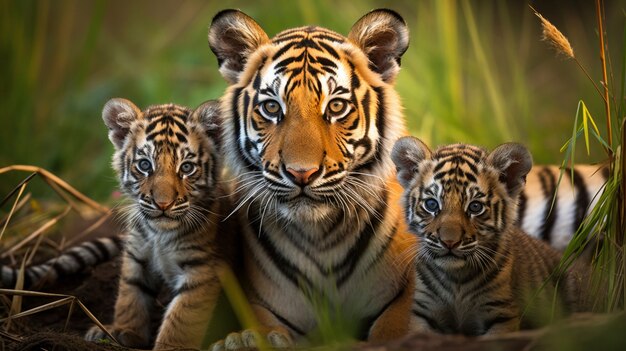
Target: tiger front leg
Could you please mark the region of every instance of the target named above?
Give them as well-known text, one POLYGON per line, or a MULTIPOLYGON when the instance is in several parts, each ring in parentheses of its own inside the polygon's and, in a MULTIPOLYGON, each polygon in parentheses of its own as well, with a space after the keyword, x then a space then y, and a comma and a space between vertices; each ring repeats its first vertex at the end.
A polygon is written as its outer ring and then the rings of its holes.
POLYGON ((220 292, 221 286, 215 270, 207 265, 188 274, 180 281, 184 282, 176 289, 174 298, 168 305, 156 339, 154 349, 189 348, 196 349, 200 348, 220 292))
POLYGON ((484 335, 495 335, 512 332, 520 330, 520 321, 519 317, 506 315, 496 316, 497 322, 492 324, 485 332, 484 335))
MULTIPOLYGON (((146 262, 136 256, 125 253, 122 259, 121 275, 119 284, 118 295, 115 306, 114 320, 111 325, 106 326, 107 331, 121 344, 128 347, 141 348, 147 348, 150 344, 150 327, 151 315, 158 292, 146 268, 146 262)), ((98 327, 93 325, 85 335, 85 340, 94 341, 107 338, 107 334, 98 327)))
POLYGON ((401 288, 402 290, 399 294, 386 308, 374 322, 370 328, 368 337, 368 341, 386 341, 395 339, 404 336, 408 333, 409 329, 411 306, 413 302, 413 292, 414 278, 410 278, 401 288))
POLYGON ((285 349, 294 346, 293 338, 287 327, 282 324, 275 316, 272 312, 257 304, 252 304, 251 306, 259 322, 260 326, 251 329, 247 329, 239 332, 231 333, 223 340, 218 341, 211 346, 210 350, 215 351, 220 351, 227 350, 229 351, 253 349, 263 347, 268 347, 274 349, 285 349))

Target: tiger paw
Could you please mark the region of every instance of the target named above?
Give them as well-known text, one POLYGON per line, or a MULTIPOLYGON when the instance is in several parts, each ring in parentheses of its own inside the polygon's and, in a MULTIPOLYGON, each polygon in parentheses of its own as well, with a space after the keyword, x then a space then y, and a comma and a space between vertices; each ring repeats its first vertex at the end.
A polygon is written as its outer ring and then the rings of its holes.
MULTIPOLYGON (((127 347, 138 348, 149 348, 149 343, 147 337, 142 336, 134 330, 117 327, 110 325, 104 326, 116 340, 120 344, 127 347)), ((92 326, 86 333, 84 338, 88 341, 110 340, 110 337, 101 329, 97 326, 92 326)))
POLYGON ((289 332, 282 328, 274 328, 264 333, 262 333, 253 329, 247 329, 240 332, 230 333, 226 338, 215 343, 211 346, 210 350, 215 351, 230 351, 251 349, 255 349, 261 346, 265 346, 277 349, 286 349, 293 346, 293 342, 289 332))

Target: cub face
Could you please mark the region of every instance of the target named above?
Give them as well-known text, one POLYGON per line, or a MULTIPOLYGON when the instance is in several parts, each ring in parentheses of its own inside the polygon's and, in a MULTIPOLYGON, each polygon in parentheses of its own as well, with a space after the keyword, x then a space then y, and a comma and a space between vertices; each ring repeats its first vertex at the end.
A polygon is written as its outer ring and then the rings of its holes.
POLYGON ((532 159, 526 148, 519 144, 510 143, 502 145, 489 154, 482 148, 470 145, 457 144, 441 147, 433 152, 420 140, 412 137, 400 138, 393 148, 392 157, 398 170, 398 178, 405 189, 404 205, 407 222, 411 231, 419 237, 421 242, 419 254, 429 259, 434 259, 440 265, 451 268, 460 268, 469 263, 477 268, 487 260, 491 260, 498 246, 500 237, 513 225, 512 221, 517 209, 517 197, 525 184, 525 177, 532 165, 532 159))
POLYGON ((172 104, 150 106, 142 111, 131 102, 124 99, 112 99, 103 108, 103 119, 109 130, 109 137, 115 148, 113 159, 113 166, 118 176, 122 192, 132 201, 126 214, 131 221, 146 223, 154 229, 165 231, 204 225, 207 217, 206 204, 212 201, 220 170, 218 112, 218 102, 209 101, 193 111, 185 107, 172 104))

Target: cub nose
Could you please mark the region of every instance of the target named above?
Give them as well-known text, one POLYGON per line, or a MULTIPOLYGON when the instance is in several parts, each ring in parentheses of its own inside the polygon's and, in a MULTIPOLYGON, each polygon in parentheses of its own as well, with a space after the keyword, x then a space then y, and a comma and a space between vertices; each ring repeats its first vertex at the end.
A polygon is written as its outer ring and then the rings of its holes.
POLYGON ((155 203, 160 210, 164 211, 172 207, 175 201, 173 200, 171 201, 155 201, 155 203))
POLYGON ((299 185, 303 186, 308 184, 314 180, 319 174, 319 167, 315 167, 308 169, 299 169, 287 168, 287 172, 291 175, 294 182, 299 185))
POLYGON ((458 247, 460 243, 460 240, 442 240, 443 243, 447 248, 452 249, 458 247))

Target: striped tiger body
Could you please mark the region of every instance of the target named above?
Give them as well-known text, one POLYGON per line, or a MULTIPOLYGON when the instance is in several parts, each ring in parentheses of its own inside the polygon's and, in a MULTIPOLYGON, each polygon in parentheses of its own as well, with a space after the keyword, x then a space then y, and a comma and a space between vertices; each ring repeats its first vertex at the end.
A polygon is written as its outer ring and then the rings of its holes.
MULTIPOLYGON (((113 322, 107 329, 122 345, 145 348, 150 346, 150 321, 155 309, 155 299, 162 287, 169 289, 173 298, 167 306, 153 348, 199 348, 220 289, 217 270, 225 261, 221 245, 225 236, 218 226, 229 206, 220 182, 221 161, 217 102, 209 101, 194 111, 173 104, 152 106, 141 112, 132 102, 124 99, 112 99, 104 107, 103 118, 109 130, 109 137, 115 147, 113 166, 119 178, 120 187, 131 202, 125 209, 125 221, 128 228, 122 259, 121 275, 113 322)), ((107 335, 95 325, 84 335, 87 340, 99 340, 107 335)))
POLYGON ((433 152, 417 138, 404 137, 397 142, 391 154, 398 171, 398 179, 405 188, 404 202, 406 218, 410 229, 420 240, 416 247, 416 275, 411 324, 412 330, 475 335, 501 333, 541 324, 550 315, 552 298, 557 298, 556 313, 583 309, 581 283, 584 271, 577 265, 572 267, 557 284, 558 277, 550 275, 559 265, 560 253, 546 243, 526 234, 515 225, 517 198, 524 186, 525 178, 532 166, 532 158, 527 149, 518 143, 503 144, 490 153, 471 145, 456 144, 441 147, 433 152))
POLYGON ((573 170, 566 168, 559 183, 561 169, 556 166, 539 165, 533 167, 527 176, 525 189, 520 193, 517 220, 517 225, 521 227, 523 231, 543 240, 559 250, 564 250, 585 217, 593 207, 597 201, 606 181, 608 174, 608 168, 591 165, 576 165, 573 170), (555 191, 558 196, 554 198, 555 191))
MULTIPOLYGON (((404 289, 411 266, 399 263, 411 239, 406 230, 399 206, 400 189, 393 177, 393 167, 389 155, 393 142, 405 133, 399 98, 393 87, 401 56, 409 45, 406 24, 397 13, 387 10, 376 10, 364 16, 355 24, 347 37, 323 28, 310 26, 285 30, 271 40, 253 19, 236 10, 226 10, 216 15, 210 28, 209 43, 218 60, 221 72, 230 85, 221 100, 224 123, 226 156, 238 180, 239 208, 246 219, 244 237, 246 291, 269 342, 274 346, 284 346, 307 335, 318 326, 315 301, 323 300, 325 305, 362 327, 370 337, 402 333, 402 319, 386 320, 404 289)), ((257 345, 252 333, 245 332, 228 338, 218 347, 234 348, 257 345)))

